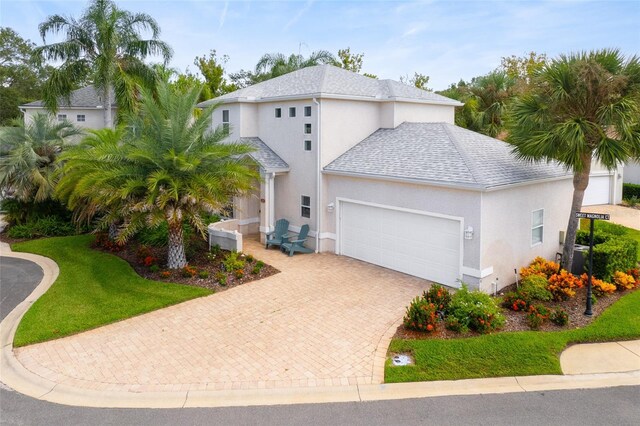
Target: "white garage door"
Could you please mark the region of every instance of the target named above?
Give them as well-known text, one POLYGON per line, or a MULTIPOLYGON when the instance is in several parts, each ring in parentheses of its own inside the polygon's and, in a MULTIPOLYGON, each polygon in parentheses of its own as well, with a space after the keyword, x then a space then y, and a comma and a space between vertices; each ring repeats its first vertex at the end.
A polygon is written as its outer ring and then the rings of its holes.
POLYGON ((457 220, 397 210, 389 208, 342 201, 340 205, 339 232, 339 253, 351 257, 419 277, 450 286, 458 287, 461 267, 461 221, 457 220))
POLYGON ((587 206, 591 205, 610 204, 610 176, 606 176, 590 176, 588 187, 586 188, 583 201, 583 205, 587 206))

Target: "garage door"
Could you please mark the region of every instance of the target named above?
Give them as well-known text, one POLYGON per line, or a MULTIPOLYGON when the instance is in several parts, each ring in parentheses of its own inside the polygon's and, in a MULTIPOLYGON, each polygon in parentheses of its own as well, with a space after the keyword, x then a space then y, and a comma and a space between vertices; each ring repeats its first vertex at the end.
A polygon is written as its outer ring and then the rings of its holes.
POLYGON ((583 205, 587 206, 589 205, 610 204, 610 181, 611 177, 607 175, 608 176, 590 176, 589 183, 584 196, 583 205))
POLYGON ((339 230, 339 254, 351 257, 436 282, 457 287, 460 276, 461 260, 461 221, 457 220, 397 210, 390 207, 374 206, 351 202, 342 201, 340 205, 339 230))

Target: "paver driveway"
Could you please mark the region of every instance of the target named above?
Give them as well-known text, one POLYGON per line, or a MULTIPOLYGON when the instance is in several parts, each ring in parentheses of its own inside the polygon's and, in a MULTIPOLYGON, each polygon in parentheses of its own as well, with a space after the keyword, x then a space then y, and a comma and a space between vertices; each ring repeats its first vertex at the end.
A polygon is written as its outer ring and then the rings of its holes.
POLYGON ((55 382, 88 389, 140 391, 206 390, 317 386, 380 383, 383 379, 384 358, 389 341, 410 300, 429 286, 426 281, 348 258, 325 253, 300 255, 289 258, 275 249, 267 251, 255 241, 247 241, 246 251, 282 270, 279 274, 217 294, 146 314, 74 336, 21 348, 15 350, 18 360, 29 370, 55 382))

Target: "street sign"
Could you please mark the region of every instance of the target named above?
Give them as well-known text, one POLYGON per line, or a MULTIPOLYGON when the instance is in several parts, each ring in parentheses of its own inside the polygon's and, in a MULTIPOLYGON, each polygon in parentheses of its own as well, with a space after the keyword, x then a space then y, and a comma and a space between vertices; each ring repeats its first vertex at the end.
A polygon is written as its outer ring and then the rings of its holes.
POLYGON ((594 213, 580 212, 576 212, 576 218, 592 219, 603 220, 610 220, 610 214, 594 213))

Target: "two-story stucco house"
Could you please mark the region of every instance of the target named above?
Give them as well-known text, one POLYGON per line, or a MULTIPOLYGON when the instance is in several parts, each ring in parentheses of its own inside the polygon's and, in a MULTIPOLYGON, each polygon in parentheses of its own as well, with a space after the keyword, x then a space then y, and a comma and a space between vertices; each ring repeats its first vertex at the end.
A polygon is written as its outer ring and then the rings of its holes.
POLYGON ((456 101, 391 80, 376 80, 329 65, 322 65, 304 69, 245 88, 201 104, 221 103, 214 116, 213 126, 228 125, 231 139, 252 143, 257 149, 252 155, 264 178, 252 197, 236 201, 234 214, 243 233, 270 232, 278 218, 289 219, 291 231, 298 231, 303 224, 310 224, 309 247, 351 257, 451 286, 458 286, 460 280, 489 292, 515 281, 514 271, 538 255, 553 259, 561 249, 560 242, 569 217, 572 183, 570 174, 555 164, 527 164, 516 160, 507 143, 454 126, 454 108, 460 104, 456 101))

